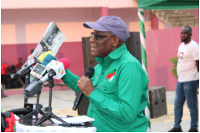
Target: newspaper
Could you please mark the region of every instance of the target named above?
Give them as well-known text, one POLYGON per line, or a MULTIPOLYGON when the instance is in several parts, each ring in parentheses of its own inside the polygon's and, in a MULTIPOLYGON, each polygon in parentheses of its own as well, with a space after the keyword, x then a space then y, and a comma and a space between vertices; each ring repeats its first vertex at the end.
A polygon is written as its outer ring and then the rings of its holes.
MULTIPOLYGON (((52 51, 55 57, 59 49, 63 42, 64 42, 65 38, 64 34, 62 33, 58 27, 55 22, 50 22, 50 23, 47 28, 47 29, 42 37, 41 41, 40 41, 35 49, 31 55, 22 67, 23 69, 27 64, 28 60, 34 57, 34 58, 38 58, 41 54, 47 51, 52 51)), ((30 83, 34 78, 31 74, 30 77, 30 83)))
MULTIPOLYGON (((50 22, 50 23, 47 28, 47 29, 42 37, 41 41, 40 41, 35 49, 29 58, 30 59, 34 57, 36 58, 40 56, 43 53, 47 51, 52 51, 54 55, 56 55, 59 49, 63 42, 64 42, 65 38, 64 34, 62 33, 58 27, 55 22, 50 22)), ((24 68, 26 64, 24 64, 22 68, 24 68)))
POLYGON ((40 42, 41 46, 42 46, 44 51, 48 51, 51 50, 54 54, 55 55, 56 55, 58 50, 62 44, 65 38, 65 37, 61 31, 60 31, 55 22, 50 22, 50 23, 40 42))

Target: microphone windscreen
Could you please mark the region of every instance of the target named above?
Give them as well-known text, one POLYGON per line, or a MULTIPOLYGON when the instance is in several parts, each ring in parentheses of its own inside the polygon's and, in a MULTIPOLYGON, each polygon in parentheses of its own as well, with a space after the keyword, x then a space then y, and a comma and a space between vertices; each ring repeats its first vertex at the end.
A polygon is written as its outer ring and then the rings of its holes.
POLYGON ((38 59, 41 63, 44 59, 46 55, 44 54, 46 53, 42 53, 38 58, 38 59))
POLYGON ((85 76, 91 78, 94 74, 94 68, 90 67, 88 67, 85 72, 85 76))
POLYGON ((58 61, 62 63, 63 63, 64 69, 67 70, 68 69, 70 65, 70 61, 66 58, 60 58, 58 61))
POLYGON ((50 54, 47 54, 45 58, 44 59, 41 64, 44 66, 45 66, 53 60, 57 60, 57 58, 50 54))
POLYGON ((50 54, 54 56, 53 52, 52 51, 49 51, 42 53, 38 58, 41 63, 47 55, 50 54))

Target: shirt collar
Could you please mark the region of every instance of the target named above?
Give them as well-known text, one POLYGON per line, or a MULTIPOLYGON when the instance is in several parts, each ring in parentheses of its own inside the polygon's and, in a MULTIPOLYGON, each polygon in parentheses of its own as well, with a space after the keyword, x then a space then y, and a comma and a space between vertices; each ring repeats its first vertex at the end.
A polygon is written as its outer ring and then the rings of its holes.
POLYGON ((127 47, 126 47, 125 43, 123 44, 118 48, 116 49, 108 55, 111 59, 117 59, 123 54, 127 51, 127 47))
POLYGON ((116 49, 112 52, 106 57, 105 58, 101 57, 96 57, 97 62, 101 65, 105 64, 106 63, 110 62, 111 59, 117 59, 127 51, 127 46, 126 48, 125 42, 123 45, 116 49))

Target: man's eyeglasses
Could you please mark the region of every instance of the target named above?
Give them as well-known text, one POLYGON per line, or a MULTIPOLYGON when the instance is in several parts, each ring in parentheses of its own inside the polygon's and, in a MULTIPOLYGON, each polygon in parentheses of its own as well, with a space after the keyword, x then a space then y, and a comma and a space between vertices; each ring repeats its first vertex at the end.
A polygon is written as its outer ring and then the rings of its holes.
POLYGON ((94 33, 91 33, 91 38, 94 38, 96 42, 97 41, 103 39, 105 37, 114 37, 116 35, 94 35, 94 33))

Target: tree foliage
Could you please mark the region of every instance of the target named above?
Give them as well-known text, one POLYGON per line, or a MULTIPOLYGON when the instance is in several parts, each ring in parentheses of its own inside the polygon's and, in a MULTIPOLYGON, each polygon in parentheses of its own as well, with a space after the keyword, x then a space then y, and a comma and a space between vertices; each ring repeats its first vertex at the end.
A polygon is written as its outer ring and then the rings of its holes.
POLYGON ((178 78, 177 71, 177 67, 178 57, 174 57, 167 60, 171 60, 172 64, 173 62, 172 69, 170 71, 174 77, 175 76, 177 78, 178 78))

